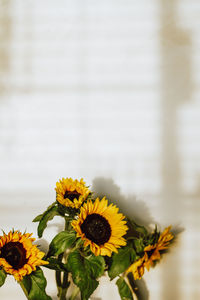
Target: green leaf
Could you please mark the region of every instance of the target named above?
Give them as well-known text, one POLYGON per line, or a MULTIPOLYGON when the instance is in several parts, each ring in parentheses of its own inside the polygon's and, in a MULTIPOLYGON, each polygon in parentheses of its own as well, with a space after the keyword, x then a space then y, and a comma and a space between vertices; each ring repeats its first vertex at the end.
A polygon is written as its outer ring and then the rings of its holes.
POLYGON ((50 206, 48 206, 45 212, 41 214, 40 214, 34 218, 32 222, 40 222, 44 214, 53 207, 57 204, 57 202, 53 202, 50 206))
POLYGON ((42 270, 39 267, 37 270, 33 272, 29 275, 25 276, 20 283, 27 296, 29 300, 40 300, 38 299, 45 300, 51 300, 51 297, 47 295, 45 291, 46 285, 47 283, 42 270))
POLYGON ((58 210, 60 215, 64 217, 66 214, 72 216, 70 217, 76 216, 79 211, 80 210, 75 208, 69 207, 67 207, 63 205, 58 202, 57 204, 58 206, 58 210))
POLYGON ((152 245, 156 243, 157 243, 158 240, 160 235, 160 232, 157 231, 157 226, 156 224, 154 232, 150 234, 147 236, 145 241, 146 245, 152 245))
POLYGON ((90 257, 85 258, 84 262, 87 269, 91 271, 90 272, 91 277, 96 278, 94 279, 98 278, 104 274, 105 266, 105 262, 103 257, 101 256, 95 256, 91 255, 90 257))
POLYGON ((132 292, 123 277, 121 277, 117 280, 116 285, 118 286, 118 290, 121 298, 123 300, 133 300, 133 297, 132 292))
POLYGON ((72 277, 74 282, 79 288, 81 292, 81 299, 83 300, 87 300, 97 287, 99 283, 96 279, 103 274, 105 266, 105 262, 103 258, 104 257, 99 256, 95 257, 97 256, 92 255, 88 257, 82 257, 78 250, 75 250, 75 251, 69 254, 68 259, 68 263, 67 263, 69 271, 72 273, 72 277))
POLYGON ((52 207, 46 211, 44 213, 39 223, 38 228, 38 236, 41 238, 43 234, 45 227, 46 229, 47 223, 47 222, 53 219, 55 217, 53 216, 59 215, 59 213, 56 206, 54 206, 52 207))
POLYGON ((0 287, 3 286, 3 285, 5 282, 7 275, 3 269, 0 269, 0 287))
POLYGON ((128 245, 124 247, 119 249, 118 252, 119 253, 114 253, 112 256, 111 262, 110 262, 108 270, 108 274, 111 279, 111 280, 117 276, 125 271, 133 262, 136 258, 136 254, 134 249, 133 249, 131 245, 128 245))
POLYGON ((143 239, 134 239, 133 242, 134 247, 137 254, 139 254, 143 253, 144 249, 144 243, 143 239))
POLYGON ((69 231, 62 231, 55 236, 50 244, 49 249, 48 257, 51 256, 56 256, 64 252, 66 249, 71 247, 74 243, 76 239, 76 235, 75 231, 67 232, 69 231))
POLYGON ((46 265, 44 265, 44 267, 55 270, 56 271, 61 271, 68 272, 68 270, 66 264, 64 264, 60 261, 58 259, 54 258, 50 257, 52 258, 48 258, 47 261, 50 263, 46 265))
POLYGON ((37 222, 41 221, 41 220, 43 216, 43 214, 41 214, 37 216, 33 219, 32 223, 33 222, 37 222))
POLYGON ((132 220, 128 219, 128 225, 130 229, 130 231, 133 235, 133 237, 140 237, 140 236, 144 237, 148 235, 148 233, 147 229, 143 226, 139 225, 132 220))

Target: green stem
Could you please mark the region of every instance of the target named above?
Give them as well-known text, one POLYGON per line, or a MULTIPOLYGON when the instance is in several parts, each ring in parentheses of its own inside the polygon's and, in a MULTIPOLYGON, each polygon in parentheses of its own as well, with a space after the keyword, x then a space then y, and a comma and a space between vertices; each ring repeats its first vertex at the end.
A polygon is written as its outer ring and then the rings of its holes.
POLYGON ((134 288, 134 280, 132 278, 131 279, 129 275, 124 275, 126 276, 122 276, 129 287, 129 288, 132 293, 134 297, 134 299, 138 299, 136 291, 137 291, 137 287, 135 286, 134 288))
POLYGON ((61 287, 62 283, 61 282, 61 272, 60 271, 56 271, 55 273, 56 277, 56 281, 57 287, 61 287))
MULTIPOLYGON (((68 281, 68 273, 66 272, 64 272, 63 276, 63 280, 61 280, 61 271, 56 271, 56 281, 58 292, 58 296, 60 300, 66 300, 66 296, 67 290, 69 286, 70 283, 68 281)), ((65 219, 65 230, 67 230, 69 225, 69 220, 65 219)), ((64 254, 65 253, 63 253, 59 255, 58 258, 59 261, 62 262, 64 254)))
MULTIPOLYGON (((56 271, 55 274, 56 278, 56 282, 58 291, 58 297, 60 297, 62 290, 61 274, 61 271, 56 271)), ((63 258, 63 253, 58 256, 58 260, 61 262, 63 258)))
POLYGON ((65 288, 63 289, 62 287, 60 291, 60 297, 59 295, 60 298, 58 299, 62 300, 66 300, 66 295, 67 289, 65 288))
POLYGON ((61 281, 61 273, 60 271, 56 271, 56 280, 58 292, 58 298, 61 300, 66 300, 66 296, 67 290, 70 284, 68 281, 68 274, 66 271, 63 276, 63 281, 61 281))
POLYGON ((19 283, 24 293, 27 298, 28 299, 29 299, 27 290, 26 290, 24 285, 22 281, 19 282, 19 283))
POLYGON ((70 219, 66 217, 65 220, 65 226, 64 230, 68 230, 69 228, 70 223, 70 219))
POLYGON ((77 241, 75 246, 69 250, 67 257, 69 254, 70 253, 74 251, 79 248, 82 243, 82 240, 81 239, 77 239, 79 240, 77 241))
POLYGON ((64 272, 63 279, 62 288, 64 289, 68 288, 69 284, 68 279, 68 272, 64 272))

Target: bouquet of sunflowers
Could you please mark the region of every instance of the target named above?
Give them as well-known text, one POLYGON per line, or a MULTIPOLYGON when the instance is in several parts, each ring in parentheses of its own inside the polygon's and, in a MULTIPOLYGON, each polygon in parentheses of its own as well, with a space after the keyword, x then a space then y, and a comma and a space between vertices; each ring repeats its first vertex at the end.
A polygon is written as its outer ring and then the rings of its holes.
POLYGON ((46 211, 35 218, 32 222, 38 222, 38 236, 41 238, 48 222, 56 216, 63 218, 65 225, 62 231, 57 234, 50 243, 48 253, 42 253, 34 243, 34 240, 29 233, 22 233, 18 231, 11 231, 0 236, 0 286, 3 285, 8 274, 13 275, 23 290, 27 298, 31 300, 48 300, 52 298, 45 291, 47 282, 40 266, 42 265, 47 268, 54 270, 58 293, 58 299, 63 300, 67 299, 72 300, 80 296, 82 300, 88 300, 99 284, 98 279, 107 272, 110 280, 117 278, 116 283, 121 299, 134 300, 134 291, 132 282, 139 279, 143 276, 145 269, 149 270, 161 258, 161 254, 165 252, 174 237, 170 231, 170 227, 166 228, 161 234, 155 226, 154 232, 149 232, 145 227, 137 224, 119 212, 119 208, 104 197, 101 199, 95 197, 83 180, 74 180, 71 178, 64 178, 56 183, 56 201, 48 207, 46 211), (70 285, 74 287, 69 289, 70 285))

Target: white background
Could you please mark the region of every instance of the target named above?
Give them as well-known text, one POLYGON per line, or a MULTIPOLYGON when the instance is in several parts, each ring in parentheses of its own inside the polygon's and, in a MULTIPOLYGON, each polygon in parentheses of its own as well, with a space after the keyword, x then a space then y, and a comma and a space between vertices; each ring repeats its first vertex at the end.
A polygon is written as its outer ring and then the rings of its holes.
MULTIPOLYGON (((125 213, 146 225, 157 223, 161 231, 170 223, 179 234, 176 243, 157 267, 145 275, 146 288, 142 300, 196 300, 200 298, 200 235, 199 231, 200 223, 199 215, 200 209, 200 90, 199 86, 200 52, 200 2, 196 0, 172 0, 168 1, 144 0, 72 0, 46 1, 0 0, 0 227, 7 232, 12 228, 33 232, 36 238, 36 225, 30 221, 55 200, 55 183, 62 177, 83 178, 93 189, 117 203, 125 213)), ((0 300, 26 299, 20 288, 11 276, 0 290, 0 300)), ((53 274, 46 271, 48 278, 48 292, 54 296, 53 274)), ((57 231, 57 227, 52 225, 43 237, 48 241, 57 231)), ((105 288, 98 293, 106 300, 105 288)), ((59 220, 55 219, 54 225, 62 226, 59 220)))

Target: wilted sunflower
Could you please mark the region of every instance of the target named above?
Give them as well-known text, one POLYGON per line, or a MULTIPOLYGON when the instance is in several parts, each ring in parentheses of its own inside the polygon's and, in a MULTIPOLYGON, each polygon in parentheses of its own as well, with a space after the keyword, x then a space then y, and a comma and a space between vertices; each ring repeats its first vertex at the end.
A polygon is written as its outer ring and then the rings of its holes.
POLYGON ((161 258, 159 250, 160 251, 168 249, 170 242, 174 237, 174 235, 170 232, 171 226, 170 226, 166 228, 165 229, 161 234, 157 242, 153 245, 149 245, 144 248, 144 250, 147 254, 147 256, 145 260, 145 266, 149 272, 150 267, 153 266, 154 262, 155 261, 160 259, 161 258))
POLYGON ((77 220, 72 221, 72 225, 76 232, 78 237, 85 241, 84 244, 85 247, 89 245, 91 250, 96 256, 101 255, 106 256, 111 256, 112 252, 118 252, 117 248, 119 248, 126 245, 126 241, 123 237, 128 229, 124 220, 125 216, 117 211, 120 210, 113 204, 108 205, 108 200, 104 197, 101 201, 98 197, 94 203, 90 200, 89 200, 81 207, 79 216, 77 220))
POLYGON ((144 256, 132 264, 126 271, 126 273, 132 272, 133 276, 135 280, 139 279, 143 276, 145 268, 149 271, 150 267, 154 266, 154 261, 160 260, 161 256, 159 251, 165 250, 169 247, 170 242, 174 237, 172 233, 170 231, 171 226, 167 227, 160 236, 157 242, 153 245, 149 245, 144 248, 144 256))
POLYGON ((35 239, 30 237, 33 234, 27 233, 23 234, 18 231, 10 231, 6 236, 5 232, 4 235, 0 237, 0 266, 4 269, 6 273, 13 275, 16 280, 19 281, 25 276, 36 270, 36 267, 40 265, 48 264, 48 262, 43 260, 42 259, 45 254, 38 249, 37 246, 32 244, 35 239))
POLYGON ((126 271, 127 274, 131 272, 132 273, 135 280, 140 279, 141 279, 144 274, 144 263, 146 258, 147 260, 147 254, 145 253, 143 257, 134 262, 126 271))
POLYGON ((76 178, 76 181, 71 178, 61 178, 63 179, 56 183, 56 189, 55 187, 56 193, 56 198, 58 202, 64 206, 74 208, 79 208, 86 199, 91 192, 90 191, 85 185, 85 183, 82 178, 79 182, 76 178))

